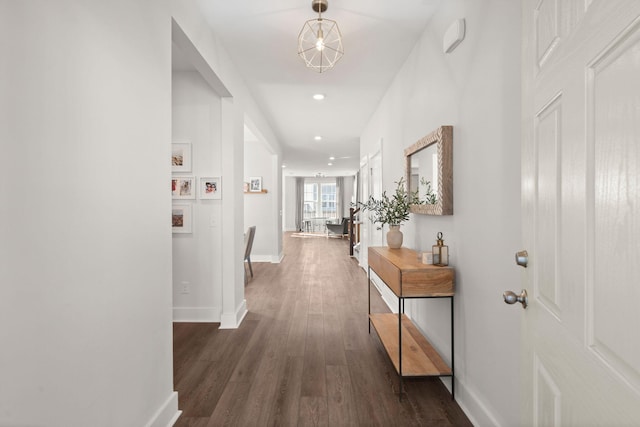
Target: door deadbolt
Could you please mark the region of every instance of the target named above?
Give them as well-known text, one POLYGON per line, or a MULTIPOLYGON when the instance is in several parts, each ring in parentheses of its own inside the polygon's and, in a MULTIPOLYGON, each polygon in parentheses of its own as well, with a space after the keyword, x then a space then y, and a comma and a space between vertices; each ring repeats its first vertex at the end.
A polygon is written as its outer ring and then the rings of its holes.
POLYGON ((515 260, 517 264, 525 268, 527 267, 528 261, 528 254, 526 250, 523 250, 515 253, 515 260))

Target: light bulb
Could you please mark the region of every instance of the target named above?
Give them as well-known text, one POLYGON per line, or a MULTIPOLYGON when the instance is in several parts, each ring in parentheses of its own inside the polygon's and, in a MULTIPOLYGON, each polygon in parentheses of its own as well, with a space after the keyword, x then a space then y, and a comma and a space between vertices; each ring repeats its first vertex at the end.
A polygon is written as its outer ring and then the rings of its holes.
POLYGON ((316 45, 316 49, 321 52, 324 48, 324 41, 323 32, 321 28, 321 26, 318 30, 316 45))

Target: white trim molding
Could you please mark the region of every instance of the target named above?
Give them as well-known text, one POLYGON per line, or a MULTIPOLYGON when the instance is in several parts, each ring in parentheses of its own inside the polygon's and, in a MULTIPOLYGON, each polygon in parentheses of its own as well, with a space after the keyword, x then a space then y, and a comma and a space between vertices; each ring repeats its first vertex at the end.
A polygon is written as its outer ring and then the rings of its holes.
POLYGON ((239 327, 242 321, 248 312, 246 302, 244 299, 240 305, 237 309, 235 313, 229 314, 222 314, 220 321, 220 325, 219 329, 235 329, 239 327))
POLYGON ((174 391, 170 395, 164 405, 162 405, 146 425, 146 427, 170 427, 174 425, 182 413, 182 411, 178 410, 178 393, 174 391))
POLYGON ((221 322, 221 307, 173 307, 173 322, 201 322, 205 323, 210 322, 221 322))

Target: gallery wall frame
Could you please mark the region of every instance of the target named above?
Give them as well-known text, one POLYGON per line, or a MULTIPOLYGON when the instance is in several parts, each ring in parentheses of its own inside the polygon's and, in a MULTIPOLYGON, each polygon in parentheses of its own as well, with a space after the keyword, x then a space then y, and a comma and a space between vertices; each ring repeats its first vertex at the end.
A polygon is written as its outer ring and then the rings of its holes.
POLYGON ((173 204, 172 209, 172 233, 180 233, 187 234, 193 232, 193 225, 192 204, 173 204))
POLYGON ((222 191, 221 182, 221 177, 200 177, 199 184, 199 198, 203 200, 219 200, 222 198, 221 189, 222 191))
POLYGON ((192 168, 192 150, 191 143, 187 142, 178 142, 172 143, 171 152, 171 158, 172 172, 176 172, 180 173, 187 172, 191 172, 192 168))
POLYGON ((249 177, 249 192, 262 192, 262 177, 249 177))
POLYGON ((173 176, 171 179, 171 189, 172 199, 196 199, 196 183, 194 176, 173 176))

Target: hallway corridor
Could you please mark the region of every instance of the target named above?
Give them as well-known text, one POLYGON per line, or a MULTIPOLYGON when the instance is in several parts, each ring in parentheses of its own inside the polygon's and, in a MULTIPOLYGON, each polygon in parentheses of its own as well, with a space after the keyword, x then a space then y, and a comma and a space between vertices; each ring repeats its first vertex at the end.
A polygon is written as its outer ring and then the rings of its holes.
MULTIPOLYGON (((284 237, 284 260, 279 264, 253 263, 254 276, 246 286, 246 297, 249 313, 237 330, 217 330, 217 324, 174 323, 174 385, 179 394, 179 407, 183 412, 176 427, 237 426, 472 426, 438 378, 405 380, 405 394, 400 402, 397 395, 398 378, 375 333, 367 333, 367 275, 348 254, 348 240, 320 237, 298 237, 287 232, 284 237)), ((378 311, 389 311, 377 293, 372 290, 372 308, 378 311)))

